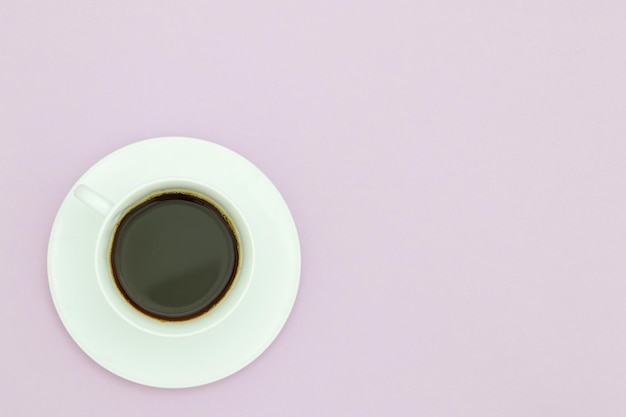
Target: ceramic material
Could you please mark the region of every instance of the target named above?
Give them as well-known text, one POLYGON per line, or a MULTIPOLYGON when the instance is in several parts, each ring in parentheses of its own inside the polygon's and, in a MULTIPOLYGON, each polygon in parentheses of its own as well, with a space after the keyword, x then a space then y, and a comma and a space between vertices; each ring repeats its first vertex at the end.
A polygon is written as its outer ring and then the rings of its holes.
POLYGON ((192 138, 169 137, 141 141, 118 150, 98 162, 80 178, 64 200, 53 225, 48 252, 49 283, 55 305, 63 323, 72 337, 85 352, 103 367, 120 376, 142 384, 160 387, 189 387, 212 382, 240 370, 263 352, 275 338, 289 315, 297 293, 300 270, 300 252, 296 228, 285 202, 267 177, 243 157, 216 144, 192 138), (205 195, 218 204, 231 216, 238 230, 241 243, 242 263, 235 283, 227 296, 214 309, 198 318, 182 322, 163 322, 140 313, 124 300, 111 277, 108 264, 108 252, 112 231, 122 215, 128 208, 152 193, 169 189, 185 189, 205 195))
POLYGON ((187 178, 162 178, 141 185, 127 194, 117 203, 110 202, 103 196, 82 183, 75 188, 74 196, 89 207, 103 216, 96 243, 95 264, 96 277, 101 291, 113 310, 130 324, 141 330, 157 335, 172 337, 188 336, 205 331, 224 320, 239 304, 244 297, 250 285, 255 261, 255 253, 253 241, 247 221, 233 201, 215 187, 187 178), (199 194, 215 203, 228 214, 236 226, 241 248, 241 264, 232 287, 226 297, 208 313, 194 319, 180 322, 168 322, 155 319, 140 312, 126 301, 112 278, 109 261, 113 233, 118 221, 133 207, 140 201, 145 201, 150 195, 167 190, 185 190, 199 194))

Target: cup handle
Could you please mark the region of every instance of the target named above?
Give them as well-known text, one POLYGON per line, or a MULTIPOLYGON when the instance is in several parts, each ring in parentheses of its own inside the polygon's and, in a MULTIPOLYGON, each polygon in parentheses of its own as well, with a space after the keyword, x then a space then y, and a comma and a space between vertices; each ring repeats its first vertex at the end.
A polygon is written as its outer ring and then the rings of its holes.
POLYGON ((83 203, 87 206, 101 215, 106 216, 110 211, 113 205, 109 200, 90 188, 82 184, 78 185, 74 191, 74 196, 83 203))

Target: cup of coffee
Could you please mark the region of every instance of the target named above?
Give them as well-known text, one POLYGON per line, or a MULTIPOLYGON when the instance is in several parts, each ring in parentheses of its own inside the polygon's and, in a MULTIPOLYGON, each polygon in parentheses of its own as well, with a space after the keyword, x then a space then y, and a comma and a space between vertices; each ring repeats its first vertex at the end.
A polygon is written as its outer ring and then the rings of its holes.
POLYGON ((191 178, 167 177, 142 184, 116 201, 112 201, 88 184, 79 184, 73 191, 74 196, 92 210, 102 216, 95 252, 96 279, 104 297, 113 310, 130 325, 152 334, 168 337, 188 336, 202 332, 225 320, 236 308, 244 297, 251 283, 251 273, 254 262, 254 249, 246 221, 234 203, 222 192, 216 188, 191 178))

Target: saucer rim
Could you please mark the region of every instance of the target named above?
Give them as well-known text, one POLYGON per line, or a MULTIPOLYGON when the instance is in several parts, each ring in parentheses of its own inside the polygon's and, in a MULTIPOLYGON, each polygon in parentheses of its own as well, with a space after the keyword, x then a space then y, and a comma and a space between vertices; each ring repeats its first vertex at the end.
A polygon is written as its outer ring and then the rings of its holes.
MULTIPOLYGON (((227 377, 246 367, 264 352, 274 341, 283 328, 293 308, 299 290, 301 266, 301 255, 300 244, 296 225, 287 205, 279 191, 268 177, 248 160, 239 154, 221 145, 200 139, 181 136, 167 136, 138 141, 117 149, 100 159, 81 175, 69 190, 58 210, 51 228, 47 256, 48 284, 55 308, 64 326, 74 341, 88 356, 105 369, 125 379, 144 385, 162 388, 182 388, 204 385, 227 377), (86 343, 86 339, 75 333, 76 329, 72 323, 71 313, 63 306, 58 293, 61 289, 55 279, 56 269, 53 251, 58 242, 62 219, 74 189, 87 175, 94 175, 106 162, 116 158, 125 153, 139 150, 145 147, 158 147, 164 144, 175 146, 174 142, 179 143, 193 143, 201 147, 205 147, 207 152, 218 152, 232 157, 256 171, 259 178, 267 186, 271 186, 276 192, 268 198, 279 199, 285 210, 281 219, 292 232, 289 244, 295 246, 291 252, 293 265, 293 270, 290 279, 291 290, 288 301, 283 303, 281 311, 276 310, 275 324, 269 326, 264 334, 264 340, 260 343, 256 343, 256 349, 245 356, 230 360, 230 366, 214 375, 196 375, 167 382, 151 380, 125 366, 116 366, 112 363, 103 359, 102 351, 86 343)), ((151 335, 134 328, 135 337, 164 341, 168 337, 151 335)), ((196 335, 179 336, 177 339, 191 343, 202 342, 196 335)), ((116 313, 111 309, 109 317, 102 317, 102 320, 109 320, 116 313)), ((203 334, 213 332, 215 328, 209 328, 203 334)), ((228 321, 217 327, 229 325, 228 321)), ((83 262, 94 264, 93 260, 83 262)), ((225 187, 222 182, 219 187, 225 187)))

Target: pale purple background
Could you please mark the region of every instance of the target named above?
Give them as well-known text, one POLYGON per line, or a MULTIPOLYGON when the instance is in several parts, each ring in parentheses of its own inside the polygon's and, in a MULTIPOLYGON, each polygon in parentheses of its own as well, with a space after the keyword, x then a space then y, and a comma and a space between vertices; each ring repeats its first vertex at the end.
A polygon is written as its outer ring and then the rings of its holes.
POLYGON ((0 415, 5 416, 477 416, 626 416, 626 29, 626 7, 624 1, 262 1, 258 2, 74 1, 3 1, 0 6, 1 268, 0 415), (117 148, 144 138, 182 134, 214 141, 243 154, 268 174, 285 196, 299 228, 303 258, 301 289, 292 315, 276 342, 254 363, 228 379, 192 390, 160 390, 130 383, 100 368, 77 347, 63 328, 49 296, 46 271, 47 238, 58 207, 75 180, 97 160, 117 148))

